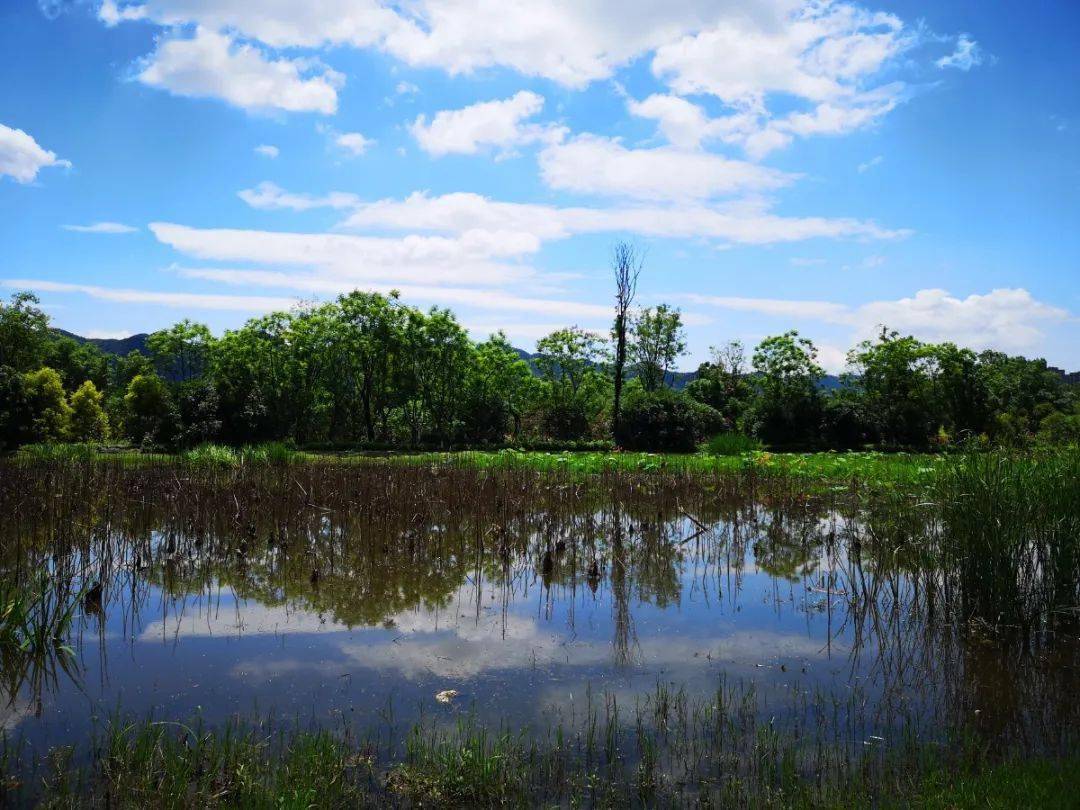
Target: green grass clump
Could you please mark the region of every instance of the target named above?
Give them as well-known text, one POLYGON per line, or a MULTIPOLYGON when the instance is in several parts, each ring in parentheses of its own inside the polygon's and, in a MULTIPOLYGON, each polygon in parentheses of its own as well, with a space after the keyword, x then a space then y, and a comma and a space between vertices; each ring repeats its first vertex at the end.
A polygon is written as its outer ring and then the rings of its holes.
POLYGON ((737 456, 761 450, 763 445, 759 440, 741 433, 728 432, 715 435, 706 442, 704 449, 706 453, 716 456, 737 456))
POLYGON ((19 451, 19 459, 35 462, 61 463, 68 462, 83 462, 95 460, 99 453, 99 447, 93 444, 79 443, 40 443, 23 446, 19 451))
POLYGON ((239 466, 242 461, 242 455, 231 447, 212 444, 203 444, 184 452, 180 457, 181 462, 191 467, 212 469, 217 468, 227 468, 239 466))
POLYGON ((303 456, 288 444, 281 442, 271 442, 258 445, 244 447, 241 453, 244 464, 268 464, 281 465, 295 463, 302 460, 303 456))

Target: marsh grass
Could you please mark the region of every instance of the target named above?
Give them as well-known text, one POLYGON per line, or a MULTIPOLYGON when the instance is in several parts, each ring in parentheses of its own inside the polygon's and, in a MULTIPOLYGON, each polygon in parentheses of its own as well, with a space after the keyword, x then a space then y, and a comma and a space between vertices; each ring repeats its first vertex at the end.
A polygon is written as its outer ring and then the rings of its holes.
MULTIPOLYGON (((21 762, 19 748, 6 739, 0 757, 7 805, 57 807, 179 808, 210 807, 279 808, 412 807, 649 807, 653 806, 826 807, 1069 807, 1080 784, 1080 762, 1074 758, 1025 758, 1019 751, 989 753, 975 746, 956 745, 944 755, 939 747, 910 745, 882 751, 830 752, 812 746, 798 733, 765 725, 747 726, 735 741, 751 744, 745 756, 733 756, 737 744, 713 736, 742 726, 739 720, 718 723, 699 706, 688 709, 685 730, 678 716, 648 706, 629 727, 604 731, 616 741, 593 749, 586 732, 554 727, 545 731, 490 729, 465 718, 449 728, 416 725, 400 750, 380 753, 379 743, 267 722, 253 725, 233 720, 215 730, 193 723, 112 720, 87 746, 57 748, 35 763, 21 762)), ((598 722, 609 727, 614 723, 610 706, 598 722)))

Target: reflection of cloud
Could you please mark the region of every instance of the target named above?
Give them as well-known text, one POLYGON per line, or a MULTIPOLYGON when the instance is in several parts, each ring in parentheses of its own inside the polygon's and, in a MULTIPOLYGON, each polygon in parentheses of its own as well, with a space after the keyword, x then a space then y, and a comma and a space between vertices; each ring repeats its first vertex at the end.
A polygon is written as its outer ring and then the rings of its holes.
POLYGON ((283 606, 266 606, 254 600, 244 600, 225 606, 215 606, 212 610, 186 604, 174 617, 156 620, 147 625, 139 637, 139 641, 154 641, 166 638, 170 640, 186 638, 297 634, 348 631, 347 627, 306 610, 283 606))

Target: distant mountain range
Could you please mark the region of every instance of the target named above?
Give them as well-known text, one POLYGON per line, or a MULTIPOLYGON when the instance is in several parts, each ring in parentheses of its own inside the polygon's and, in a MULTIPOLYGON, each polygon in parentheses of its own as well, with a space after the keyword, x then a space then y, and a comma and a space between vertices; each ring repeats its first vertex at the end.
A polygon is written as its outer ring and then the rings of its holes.
POLYGON ((149 335, 145 333, 136 334, 128 337, 116 339, 110 338, 87 338, 59 329, 53 329, 57 333, 81 344, 86 343, 92 344, 107 354, 120 355, 125 355, 133 351, 147 354, 146 341, 149 335))
MULTIPOLYGON (((57 333, 81 343, 90 343, 108 354, 125 355, 134 350, 146 354, 146 341, 149 335, 141 333, 118 339, 110 338, 87 338, 56 328, 57 333)), ((694 371, 675 371, 668 374, 668 383, 675 390, 681 390, 698 375, 694 371)), ((827 390, 832 390, 842 386, 839 375, 826 374, 820 381, 820 388, 827 390)), ((1067 384, 1080 384, 1080 372, 1067 372, 1055 367, 1050 367, 1051 370, 1057 372, 1067 384)), ((515 349, 519 356, 528 363, 535 373, 539 373, 535 361, 541 355, 520 349, 515 349)))

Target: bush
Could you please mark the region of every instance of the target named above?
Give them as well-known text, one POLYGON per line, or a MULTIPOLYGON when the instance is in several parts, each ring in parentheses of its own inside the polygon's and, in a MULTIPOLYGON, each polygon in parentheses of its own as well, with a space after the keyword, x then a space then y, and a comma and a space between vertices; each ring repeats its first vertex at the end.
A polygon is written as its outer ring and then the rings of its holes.
POLYGON ((550 403, 544 411, 542 429, 545 436, 560 440, 580 440, 590 437, 590 423, 589 416, 583 404, 578 400, 557 400, 550 403))
POLYGON ((739 433, 728 432, 717 434, 710 438, 706 444, 705 449, 708 454, 720 456, 736 456, 762 449, 762 444, 756 438, 739 433))
POLYGON ((617 443, 625 449, 636 450, 690 452, 696 448, 696 429, 698 421, 695 406, 684 396, 665 390, 651 392, 635 391, 628 397, 621 410, 617 443))

